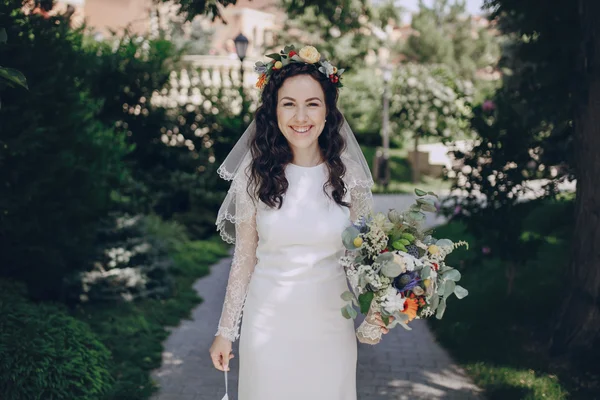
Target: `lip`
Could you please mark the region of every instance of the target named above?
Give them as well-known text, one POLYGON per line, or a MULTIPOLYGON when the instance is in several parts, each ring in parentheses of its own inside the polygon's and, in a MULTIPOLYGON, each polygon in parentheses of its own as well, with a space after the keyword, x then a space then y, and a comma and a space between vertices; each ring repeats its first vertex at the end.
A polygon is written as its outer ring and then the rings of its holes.
POLYGON ((290 128, 295 134, 300 135, 307 135, 312 130, 314 126, 312 125, 310 125, 309 129, 307 131, 303 132, 296 131, 292 126, 289 126, 290 128))

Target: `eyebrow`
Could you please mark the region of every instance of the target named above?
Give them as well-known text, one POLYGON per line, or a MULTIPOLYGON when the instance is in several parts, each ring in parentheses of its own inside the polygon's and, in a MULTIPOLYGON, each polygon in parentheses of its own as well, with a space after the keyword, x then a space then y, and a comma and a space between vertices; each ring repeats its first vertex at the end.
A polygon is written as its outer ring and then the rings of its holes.
MULTIPOLYGON (((316 97, 311 97, 313 98, 306 99, 306 101, 310 101, 317 100, 322 102, 322 100, 320 98, 316 97)), ((296 100, 290 97, 286 97, 288 96, 284 97, 279 101, 282 101, 286 99, 294 101, 296 101, 296 100)))

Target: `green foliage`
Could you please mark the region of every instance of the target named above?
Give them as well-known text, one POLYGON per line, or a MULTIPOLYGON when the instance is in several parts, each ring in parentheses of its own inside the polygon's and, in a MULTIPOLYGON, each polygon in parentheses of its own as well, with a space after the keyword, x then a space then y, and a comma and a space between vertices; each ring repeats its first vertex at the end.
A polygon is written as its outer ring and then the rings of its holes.
POLYGON ((188 241, 185 228, 174 222, 163 222, 158 216, 146 216, 110 215, 98 232, 96 253, 93 258, 93 270, 82 272, 72 277, 69 292, 74 301, 96 302, 101 301, 130 301, 142 297, 164 298, 170 295, 174 285, 169 271, 173 268, 173 261, 169 254, 181 241, 188 241))
POLYGON ((435 0, 429 8, 423 1, 419 5, 419 12, 413 16, 411 27, 418 33, 409 37, 401 50, 411 61, 426 64, 444 64, 465 79, 474 80, 475 71, 481 68, 494 65, 500 56, 500 49, 498 41, 487 28, 476 26, 467 14, 465 1, 435 0))
POLYGON ((493 399, 509 398, 530 399, 550 398, 561 399, 571 398, 584 399, 593 398, 594 382, 593 374, 597 374, 597 362, 590 357, 590 364, 581 359, 575 364, 563 364, 565 360, 551 360, 548 355, 548 343, 553 331, 555 312, 563 300, 561 293, 565 287, 564 277, 566 272, 574 221, 570 218, 574 205, 572 200, 542 202, 532 208, 520 203, 517 208, 526 208, 525 212, 517 211, 523 218, 523 229, 518 236, 528 251, 521 253, 522 267, 518 269, 513 294, 506 296, 505 261, 492 226, 488 226, 484 233, 465 231, 466 225, 458 221, 436 228, 436 234, 445 236, 460 235, 473 245, 470 251, 458 249, 448 256, 448 262, 458 266, 464 277, 460 280, 469 290, 469 296, 460 301, 460 307, 451 307, 441 321, 429 321, 438 339, 467 370, 477 383, 486 390, 486 397, 493 399), (587 383, 593 383, 586 389, 587 383))
POLYGON ((401 142, 406 138, 418 137, 422 138, 433 137, 444 142, 470 135, 469 120, 471 113, 471 104, 472 86, 470 82, 460 80, 446 67, 442 65, 430 65, 406 64, 398 68, 395 72, 391 83, 390 120, 392 131, 391 141, 401 142))
POLYGON ((209 273, 209 266, 228 254, 227 248, 218 236, 214 237, 207 241, 187 241, 177 226, 155 222, 158 229, 154 231, 156 235, 169 240, 170 257, 175 261, 171 272, 174 277, 174 289, 171 297, 164 299, 146 298, 124 303, 91 303, 78 306, 75 315, 80 319, 88 323, 101 342, 110 350, 114 361, 110 372, 116 381, 111 391, 101 400, 144 399, 149 398, 156 389, 150 377, 151 370, 160 367, 162 359, 162 343, 170 333, 164 327, 178 325, 183 318, 188 318, 191 310, 201 301, 192 285, 200 277, 209 273))
POLYGON ((110 354, 104 345, 99 342, 86 324, 68 315, 62 307, 49 304, 35 304, 26 300, 26 292, 22 286, 13 281, 0 280, 0 390, 3 399, 18 400, 65 399, 104 400, 113 383, 109 370, 110 366, 110 354))
POLYGON ((19 69, 28 77, 30 91, 7 87, 3 92, 4 107, 0 111, 1 126, 0 135, 0 237, 2 237, 0 253, 0 274, 25 280, 29 284, 33 297, 64 298, 62 278, 72 271, 86 269, 99 221, 112 206, 111 192, 125 180, 127 173, 122 160, 130 150, 123 138, 96 118, 102 106, 102 101, 91 96, 86 76, 95 68, 95 55, 84 52, 82 32, 70 30, 60 16, 47 19, 35 15, 29 16, 22 14, 20 2, 0 1, 0 26, 6 27, 11 46, 0 46, 0 57, 9 67, 19 69))

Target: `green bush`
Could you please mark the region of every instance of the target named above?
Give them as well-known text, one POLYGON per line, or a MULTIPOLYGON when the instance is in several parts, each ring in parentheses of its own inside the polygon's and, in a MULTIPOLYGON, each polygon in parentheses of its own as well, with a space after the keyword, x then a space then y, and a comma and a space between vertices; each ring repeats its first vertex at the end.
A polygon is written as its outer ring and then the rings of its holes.
POLYGON ((110 364, 110 352, 95 337, 88 325, 68 315, 62 307, 49 304, 36 304, 28 301, 23 286, 14 282, 2 280, 0 284, 0 392, 3 400, 104 400, 104 395, 109 392, 112 385, 112 379, 109 372, 110 364))
MULTIPOLYGON (((175 326, 184 318, 189 317, 190 312, 201 300, 192 285, 195 281, 209 272, 209 266, 228 254, 226 247, 219 237, 215 236, 209 241, 187 241, 173 240, 168 245, 175 264, 171 270, 176 286, 168 299, 142 298, 132 302, 113 303, 91 303, 78 306, 76 316, 89 324, 94 332, 112 353, 114 361, 112 365, 111 374, 116 381, 110 393, 102 400, 144 399, 150 397, 156 388, 150 378, 150 374, 153 369, 160 367, 162 359, 162 342, 170 335, 164 326, 175 326)), ((154 234, 161 237, 175 237, 182 234, 176 225, 159 223, 155 219, 154 234)))
POLYGON ((486 389, 486 397, 493 399, 513 398, 518 399, 567 399, 566 388, 570 387, 572 377, 581 374, 581 367, 573 368, 566 374, 554 365, 548 354, 547 349, 557 310, 563 300, 560 293, 563 287, 563 277, 567 266, 573 223, 571 218, 573 201, 545 201, 536 203, 532 209, 531 204, 520 204, 515 207, 527 210, 522 221, 523 230, 519 238, 520 248, 529 250, 518 255, 520 261, 510 295, 507 290, 508 286, 506 263, 503 259, 502 240, 498 240, 494 227, 488 226, 489 232, 484 229, 475 235, 467 230, 469 225, 459 221, 450 223, 437 229, 436 233, 440 236, 466 240, 470 245, 469 250, 459 249, 449 256, 449 264, 458 266, 462 273, 461 285, 469 290, 469 296, 463 299, 451 301, 442 321, 433 319, 428 322, 439 340, 467 370, 474 378, 477 384, 486 389))
POLYGON ((110 193, 123 182, 127 172, 122 160, 129 151, 123 136, 116 135, 112 128, 99 122, 96 117, 102 106, 102 101, 91 96, 86 77, 95 67, 95 55, 82 50, 83 36, 81 32, 71 30, 60 17, 45 19, 36 15, 26 15, 21 11, 21 1, 0 0, 0 26, 7 28, 8 43, 0 47, 0 57, 4 66, 19 69, 27 77, 29 91, 8 87, 2 94, 3 105, 0 111, 0 225, 0 275, 22 280, 28 283, 31 295, 37 298, 64 299, 63 277, 73 271, 87 269, 99 222, 114 205, 110 193))

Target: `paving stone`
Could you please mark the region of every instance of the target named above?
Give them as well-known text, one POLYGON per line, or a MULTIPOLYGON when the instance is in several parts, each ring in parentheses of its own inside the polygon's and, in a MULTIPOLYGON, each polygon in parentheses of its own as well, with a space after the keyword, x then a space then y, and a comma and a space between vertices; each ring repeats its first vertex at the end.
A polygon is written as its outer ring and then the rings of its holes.
MULTIPOLYGON (((451 359, 445 350, 438 345, 424 321, 416 320, 411 323, 413 331, 404 331, 399 327, 383 337, 382 343, 374 346, 359 343, 357 374, 358 400, 416 400, 420 399, 435 400, 482 400, 481 390, 474 385, 462 370, 451 359)), ((204 300, 192 313, 192 319, 183 321, 173 330, 164 344, 163 361, 161 368, 153 372, 153 377, 162 388, 151 400, 220 400, 224 392, 224 374, 213 367, 208 351, 213 339, 220 315, 231 261, 229 256, 211 267, 211 274, 197 281, 193 286, 204 300)), ((413 203, 414 197, 410 195, 375 195, 375 212, 387 212, 390 208, 405 209, 413 203)), ((230 363, 231 370, 228 374, 230 400, 237 399, 238 349, 236 341, 232 350, 236 356, 230 363)), ((430 216, 427 221, 430 226, 444 221, 430 216)))

